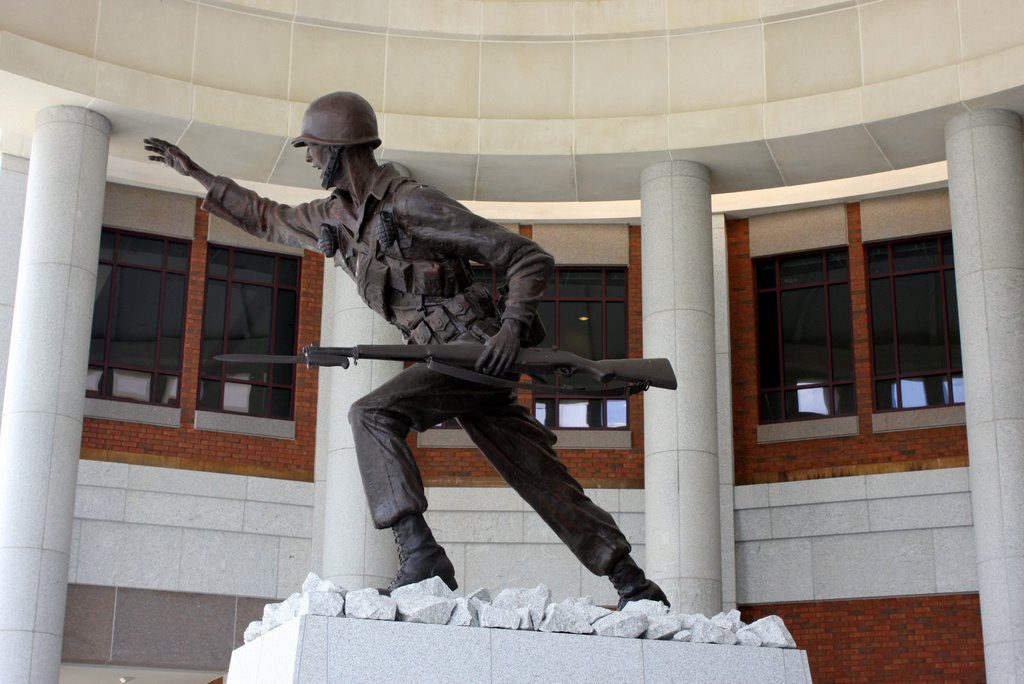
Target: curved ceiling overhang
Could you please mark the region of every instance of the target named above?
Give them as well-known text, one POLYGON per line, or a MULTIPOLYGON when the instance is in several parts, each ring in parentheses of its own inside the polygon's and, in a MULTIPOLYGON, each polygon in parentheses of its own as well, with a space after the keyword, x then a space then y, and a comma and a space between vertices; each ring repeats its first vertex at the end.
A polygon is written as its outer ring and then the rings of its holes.
POLYGON ((79 104, 105 114, 112 122, 111 161, 133 180, 144 182, 142 138, 148 134, 175 140, 213 171, 251 182, 297 188, 317 188, 317 178, 286 140, 295 134, 306 102, 326 90, 351 89, 366 95, 378 110, 384 144, 379 153, 460 199, 482 201, 583 202, 637 199, 641 169, 660 160, 687 159, 709 166, 715 193, 730 193, 806 184, 908 168, 944 160, 944 123, 964 110, 994 107, 1024 111, 1024 3, 1014 0, 957 3, 952 0, 876 0, 869 2, 806 0, 724 0, 714 3, 679 3, 672 0, 348 0, 258 0, 214 3, 179 0, 0 0, 0 92, 0 151, 28 156, 35 112, 51 104, 79 104))

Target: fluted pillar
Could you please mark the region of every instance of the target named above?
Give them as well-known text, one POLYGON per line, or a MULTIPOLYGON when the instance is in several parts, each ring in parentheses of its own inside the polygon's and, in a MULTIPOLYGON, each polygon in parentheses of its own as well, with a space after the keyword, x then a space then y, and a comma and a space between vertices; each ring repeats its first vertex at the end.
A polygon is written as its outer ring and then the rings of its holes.
POLYGON ((698 163, 672 160, 647 167, 641 177, 644 353, 646 357, 666 357, 672 362, 679 382, 679 391, 651 390, 645 394, 646 570, 665 589, 675 609, 712 615, 722 609, 722 571, 716 377, 714 280, 710 183, 710 170, 698 163))
POLYGON ((80 107, 57 106, 39 112, 32 144, 0 439, 0 595, 5 603, 0 615, 0 681, 48 684, 58 682, 78 463, 81 440, 87 366, 103 207, 110 125, 105 117, 80 107))
POLYGON ((1024 634, 1019 627, 1024 605, 1024 154, 1021 117, 1012 111, 982 110, 958 115, 946 125, 950 201, 963 357, 970 483, 987 679, 991 683, 1024 681, 1024 634))

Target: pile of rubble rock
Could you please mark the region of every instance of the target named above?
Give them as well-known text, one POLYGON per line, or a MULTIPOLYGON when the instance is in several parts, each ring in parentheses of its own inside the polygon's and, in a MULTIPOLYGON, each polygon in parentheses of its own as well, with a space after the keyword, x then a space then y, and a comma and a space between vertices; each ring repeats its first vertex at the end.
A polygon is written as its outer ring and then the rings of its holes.
POLYGON ((459 598, 437 577, 396 589, 388 597, 371 588, 348 592, 311 572, 302 586, 302 592, 294 594, 283 602, 265 606, 263 620, 250 623, 243 638, 247 643, 297 616, 310 615, 471 627, 479 627, 651 639, 710 644, 792 648, 797 646, 781 618, 769 615, 748 625, 741 621, 738 609, 710 617, 699 614, 671 613, 664 604, 647 600, 631 602, 621 611, 613 611, 594 604, 590 598, 571 598, 552 604, 550 590, 543 584, 531 589, 504 589, 492 600, 486 588, 459 598))

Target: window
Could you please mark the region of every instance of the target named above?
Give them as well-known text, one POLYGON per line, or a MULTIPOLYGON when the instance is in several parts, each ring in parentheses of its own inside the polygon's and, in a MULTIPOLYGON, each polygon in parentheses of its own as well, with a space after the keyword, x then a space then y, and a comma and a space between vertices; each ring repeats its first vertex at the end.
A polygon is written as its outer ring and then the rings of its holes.
POLYGON ((880 411, 916 408, 963 403, 963 379, 952 243, 949 234, 866 246, 868 277, 875 408, 880 411))
POLYGON ((756 289, 756 329, 757 333, 760 418, 763 423, 829 416, 852 415, 857 411, 853 381, 852 332, 848 257, 845 249, 762 259, 754 261, 756 289))
POLYGON ((286 419, 293 416, 294 366, 285 364, 224 364, 213 359, 216 354, 229 353, 295 354, 298 312, 299 258, 211 245, 209 249, 205 306, 202 337, 200 386, 197 407, 202 410, 217 410, 286 419))
MULTIPOLYGON (((552 346, 591 359, 610 359, 627 358, 626 270, 622 268, 586 268, 562 267, 557 269, 538 310, 547 332, 544 346, 552 346)), ((627 426, 628 407, 626 398, 597 398, 566 395, 552 396, 536 395, 534 401, 534 414, 539 421, 552 428, 623 428, 627 426)), ((575 387, 596 388, 601 386, 577 374, 567 382, 575 387)), ((561 378, 547 378, 550 384, 564 384, 561 378)))
POLYGON ((186 288, 190 248, 188 242, 104 228, 101 235, 86 391, 87 396, 177 406, 179 401, 186 288))

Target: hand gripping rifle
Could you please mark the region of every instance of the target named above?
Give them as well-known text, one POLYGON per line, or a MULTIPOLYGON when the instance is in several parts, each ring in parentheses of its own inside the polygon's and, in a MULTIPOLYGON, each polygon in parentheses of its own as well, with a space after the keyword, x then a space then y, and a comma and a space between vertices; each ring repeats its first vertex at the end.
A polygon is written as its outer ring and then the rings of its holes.
POLYGON ((590 360, 573 353, 549 348, 529 348, 520 350, 518 357, 508 368, 509 373, 530 375, 536 382, 532 384, 521 383, 507 377, 492 376, 473 370, 483 350, 483 344, 411 345, 361 345, 350 347, 322 347, 314 343, 303 348, 301 355, 226 354, 215 356, 216 360, 231 363, 282 363, 305 364, 307 368, 338 366, 345 368, 361 359, 425 363, 431 370, 466 380, 497 387, 524 388, 550 393, 590 396, 618 396, 631 395, 655 387, 675 390, 678 384, 668 359, 626 359, 590 360), (556 375, 564 380, 580 375, 607 386, 600 389, 576 387, 560 382, 557 386, 545 383, 543 377, 556 375))

